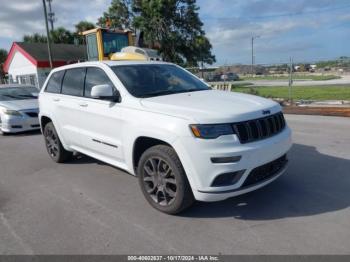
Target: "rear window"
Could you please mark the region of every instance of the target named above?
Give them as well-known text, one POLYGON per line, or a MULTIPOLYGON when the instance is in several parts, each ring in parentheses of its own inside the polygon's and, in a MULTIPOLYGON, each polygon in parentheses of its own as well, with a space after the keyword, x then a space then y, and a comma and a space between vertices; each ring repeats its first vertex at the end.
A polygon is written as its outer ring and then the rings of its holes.
POLYGON ((64 71, 60 71, 52 74, 50 79, 49 80, 47 85, 45 91, 51 93, 60 93, 61 89, 61 87, 62 79, 64 75, 64 71))
POLYGON ((84 88, 84 81, 86 68, 75 68, 75 69, 71 69, 67 70, 64 76, 62 87, 62 94, 76 96, 83 96, 84 88))

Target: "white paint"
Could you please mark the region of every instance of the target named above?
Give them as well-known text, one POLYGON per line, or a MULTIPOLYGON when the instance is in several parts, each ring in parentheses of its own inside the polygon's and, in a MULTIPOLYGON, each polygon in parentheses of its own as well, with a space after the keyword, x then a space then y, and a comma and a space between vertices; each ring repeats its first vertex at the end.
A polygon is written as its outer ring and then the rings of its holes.
MULTIPOLYGON (((122 65, 167 66, 172 64, 161 62, 137 61, 106 61, 79 63, 60 67, 53 70, 48 79, 56 72, 75 68, 96 67, 104 71, 118 91, 121 97, 121 102, 116 103, 110 101, 70 95, 50 93, 44 90, 48 80, 44 84, 39 96, 40 118, 44 116, 50 118, 54 125, 63 146, 66 150, 79 152, 125 170, 131 174, 135 174, 135 168, 133 156, 134 145, 139 137, 148 137, 158 139, 172 146, 179 158, 186 173, 195 198, 200 201, 215 201, 222 200, 257 189, 273 181, 279 174, 260 184, 241 189, 252 169, 270 162, 284 155, 291 147, 291 130, 287 127, 274 136, 245 144, 241 143, 238 136, 228 123, 244 122, 248 120, 263 118, 266 110, 271 114, 278 114, 281 110, 280 105, 271 100, 245 94, 204 89, 198 83, 198 92, 186 92, 143 98, 133 96, 116 75, 110 66, 122 65), (189 128, 191 124, 224 124, 230 131, 213 139, 198 139, 189 128), (212 183, 218 174, 236 172, 244 169, 244 173, 236 183, 214 188, 212 183), (231 156, 241 156, 241 160, 235 163, 214 164, 209 160, 213 157, 229 157, 231 156)), ((185 80, 173 72, 175 78, 180 82, 185 80)), ((184 70, 188 77, 197 77, 184 70)), ((93 84, 104 84, 103 80, 93 84)))
POLYGON ((14 54, 12 59, 9 65, 8 72, 9 75, 12 76, 13 81, 16 81, 17 77, 31 75, 35 75, 36 79, 37 79, 38 85, 37 87, 40 88, 43 84, 46 78, 50 71, 50 68, 40 68, 36 67, 33 63, 20 52, 18 51, 17 50, 14 54))

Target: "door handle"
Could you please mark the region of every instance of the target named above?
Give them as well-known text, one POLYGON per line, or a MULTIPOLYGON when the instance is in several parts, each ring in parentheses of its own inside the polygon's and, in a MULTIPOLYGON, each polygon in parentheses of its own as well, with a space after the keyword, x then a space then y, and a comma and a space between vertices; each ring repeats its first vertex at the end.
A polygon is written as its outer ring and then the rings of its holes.
POLYGON ((79 105, 79 106, 84 107, 88 107, 88 104, 86 103, 82 103, 80 104, 79 105))
POLYGON ((58 98, 53 98, 54 103, 55 102, 59 102, 61 100, 58 98))

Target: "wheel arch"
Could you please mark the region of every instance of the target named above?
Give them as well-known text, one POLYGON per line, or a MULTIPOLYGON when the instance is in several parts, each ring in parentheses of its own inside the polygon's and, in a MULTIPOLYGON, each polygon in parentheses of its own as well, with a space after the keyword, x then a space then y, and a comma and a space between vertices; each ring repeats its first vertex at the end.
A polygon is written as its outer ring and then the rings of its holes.
POLYGON ((136 170, 137 170, 138 163, 143 153, 148 149, 154 146, 159 145, 166 145, 174 149, 175 150, 173 146, 167 142, 163 140, 147 136, 141 136, 137 138, 136 138, 133 144, 132 155, 132 162, 134 171, 137 176, 137 174, 136 170))
POLYGON ((48 123, 53 122, 52 119, 46 116, 41 116, 40 120, 41 130, 43 134, 44 132, 45 127, 48 123))
POLYGON ((42 134, 44 134, 44 130, 46 125, 51 122, 52 122, 55 127, 57 133, 59 137, 60 141, 65 149, 65 150, 70 151, 71 151, 70 147, 68 146, 63 138, 64 138, 61 133, 61 131, 58 125, 56 125, 56 121, 51 117, 46 115, 41 115, 40 118, 40 122, 42 134))

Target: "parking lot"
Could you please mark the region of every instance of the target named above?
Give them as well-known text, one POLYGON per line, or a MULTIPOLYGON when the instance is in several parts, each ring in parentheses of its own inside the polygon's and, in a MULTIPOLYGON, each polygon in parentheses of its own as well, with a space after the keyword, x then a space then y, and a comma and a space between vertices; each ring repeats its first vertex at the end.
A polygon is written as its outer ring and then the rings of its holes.
POLYGON ((66 164, 57 164, 51 161, 45 150, 40 132, 0 137, 0 254, 185 254, 350 254, 350 118, 287 115, 287 120, 293 131, 294 145, 289 155, 290 165, 287 173, 269 186, 255 192, 217 203, 197 203, 193 208, 178 216, 165 215, 151 208, 142 195, 136 178, 117 169, 87 157, 83 157, 66 164))

